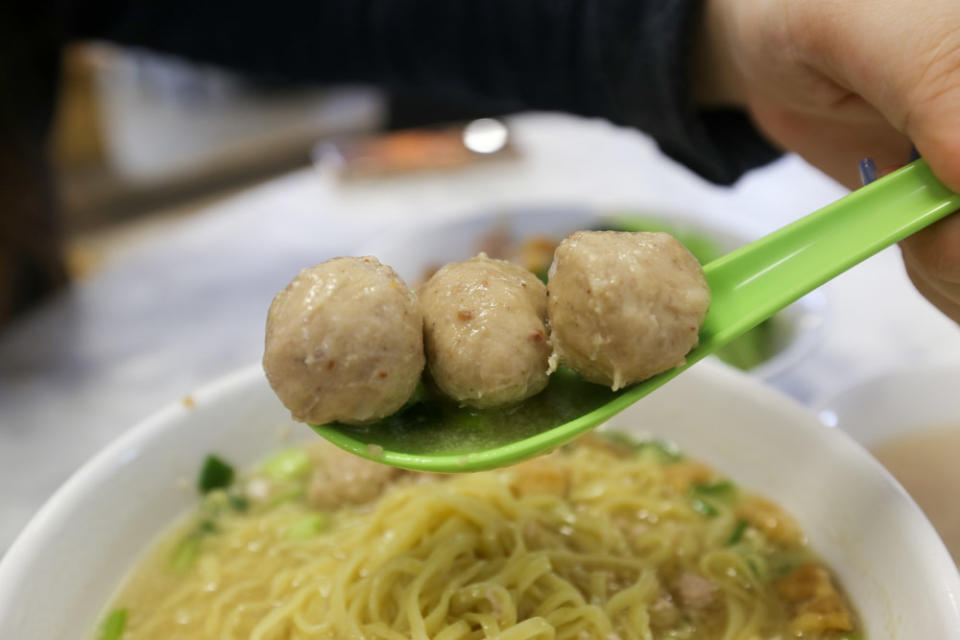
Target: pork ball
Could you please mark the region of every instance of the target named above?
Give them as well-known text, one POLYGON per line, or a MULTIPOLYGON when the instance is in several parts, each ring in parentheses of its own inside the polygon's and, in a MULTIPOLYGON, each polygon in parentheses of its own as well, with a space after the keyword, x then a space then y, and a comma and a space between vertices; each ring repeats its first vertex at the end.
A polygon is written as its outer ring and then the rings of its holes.
POLYGON ((395 272, 372 257, 336 258, 304 270, 274 298, 268 314, 263 366, 271 387, 296 420, 314 424, 333 422, 360 423, 379 419, 396 412, 410 397, 419 381, 425 362, 422 337, 422 317, 417 299, 395 272))
POLYGON ((438 388, 464 406, 487 408, 518 402, 541 391, 548 383, 548 358, 551 352, 546 325, 547 311, 546 288, 532 273, 516 265, 481 255, 466 261, 448 264, 435 273, 418 291, 424 318, 424 341, 429 370, 438 388))
POLYGON ((560 363, 575 370, 588 380, 618 389, 684 363, 686 354, 697 344, 699 329, 710 302, 710 292, 699 262, 681 243, 666 233, 595 232, 581 231, 571 235, 558 246, 549 277, 549 312, 553 350, 551 368, 560 363))

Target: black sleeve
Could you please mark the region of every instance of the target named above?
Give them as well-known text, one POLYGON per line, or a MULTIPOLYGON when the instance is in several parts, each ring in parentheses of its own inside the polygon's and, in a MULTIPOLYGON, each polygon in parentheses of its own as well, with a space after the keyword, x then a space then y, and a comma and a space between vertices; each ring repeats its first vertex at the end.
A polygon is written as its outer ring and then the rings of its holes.
POLYGON ((64 38, 62 23, 50 18, 49 8, 37 3, 20 6, 0 3, 0 328, 16 314, 50 291, 66 283, 66 273, 59 249, 59 227, 56 215, 53 180, 46 156, 48 130, 53 117, 61 48, 64 38))
POLYGON ((713 182, 732 183, 746 170, 773 159, 778 153, 758 135, 744 114, 734 111, 697 112, 689 96, 688 57, 700 0, 235 0, 229 3, 198 0, 103 0, 77 3, 70 24, 73 36, 104 39, 166 52, 268 78, 307 82, 371 82, 394 88, 429 90, 468 100, 494 100, 527 109, 557 110, 598 117, 644 130, 655 138, 663 151, 713 182))

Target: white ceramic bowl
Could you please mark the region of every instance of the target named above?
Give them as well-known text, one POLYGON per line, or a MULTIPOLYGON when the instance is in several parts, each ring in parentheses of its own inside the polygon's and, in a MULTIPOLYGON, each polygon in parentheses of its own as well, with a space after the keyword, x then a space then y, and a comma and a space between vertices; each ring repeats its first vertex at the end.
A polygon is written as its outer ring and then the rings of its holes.
POLYGON ((952 365, 945 364, 910 368, 885 374, 856 384, 829 397, 817 400, 814 404, 821 419, 827 426, 839 427, 863 445, 870 447, 895 437, 914 431, 945 427, 960 427, 960 364, 952 365))
MULTIPOLYGON (((483 214, 426 226, 418 226, 387 233, 373 238, 358 251, 358 255, 372 255, 394 268, 410 285, 415 286, 429 270, 448 262, 464 260, 478 253, 478 241, 494 232, 506 232, 519 244, 531 236, 544 235, 560 239, 576 230, 592 228, 602 221, 614 219, 621 214, 616 211, 600 211, 575 205, 518 209, 483 214)), ((773 336, 773 355, 763 363, 749 371, 750 375, 772 382, 812 352, 821 340, 827 313, 826 296, 818 289, 778 313, 773 336)), ((667 224, 680 231, 697 232, 712 239, 722 251, 729 252, 753 240, 745 231, 688 213, 661 209, 654 212, 624 212, 624 217, 636 216, 667 224)))
MULTIPOLYGON (((875 461, 840 431, 822 428, 815 416, 783 395, 746 376, 704 361, 619 416, 612 425, 636 431, 638 426, 678 442, 687 452, 726 472, 744 486, 773 498, 799 519, 819 554, 834 568, 864 619, 869 640, 960 639, 960 578, 935 533, 915 505, 875 461)), ((86 636, 120 582, 150 542, 195 501, 191 490, 183 488, 182 478, 192 480, 205 454, 213 452, 246 466, 278 446, 278 433, 290 424, 258 368, 251 368, 198 391, 192 409, 179 403, 162 410, 121 437, 77 472, 38 513, 0 563, 0 639, 56 640, 86 636)), ((309 437, 306 427, 294 427, 295 438, 309 437)))

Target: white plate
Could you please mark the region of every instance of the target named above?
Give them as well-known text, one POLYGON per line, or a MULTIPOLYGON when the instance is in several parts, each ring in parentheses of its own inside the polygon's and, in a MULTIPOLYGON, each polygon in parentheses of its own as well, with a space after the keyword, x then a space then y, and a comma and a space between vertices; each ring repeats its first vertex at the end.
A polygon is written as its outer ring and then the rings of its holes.
MULTIPOLYGON (((641 427, 675 441, 690 454, 731 475, 745 487, 773 498, 797 517, 819 553, 834 568, 864 619, 869 640, 960 639, 960 577, 930 525, 903 491, 876 462, 842 432, 821 427, 815 416, 783 395, 725 367, 704 361, 616 418, 614 426, 636 431, 641 427)), ((79 470, 36 515, 0 563, 0 639, 49 640, 83 637, 94 625, 121 581, 150 542, 193 503, 192 481, 206 453, 216 452, 241 465, 249 465, 279 445, 278 434, 290 422, 266 383, 258 366, 213 384, 194 395, 195 407, 173 404, 129 431, 79 470)), ((310 436, 306 427, 292 427, 296 439, 310 436)))
MULTIPOLYGON (((448 262, 464 260, 476 254, 480 240, 495 231, 505 231, 519 243, 532 236, 545 235, 559 239, 579 229, 590 229, 605 220, 615 219, 621 213, 613 210, 600 211, 582 207, 552 206, 493 212, 427 226, 420 225, 376 237, 359 249, 358 255, 372 255, 394 268, 409 285, 416 286, 428 271, 448 262)), ((773 337, 774 353, 768 360, 749 371, 750 375, 772 382, 811 353, 821 340, 827 313, 826 296, 818 289, 778 313, 773 337)), ((693 231, 711 238, 723 252, 729 252, 754 240, 748 233, 727 223, 722 224, 689 213, 660 209, 656 211, 629 211, 624 209, 624 217, 634 216, 662 222, 679 231, 693 231)))

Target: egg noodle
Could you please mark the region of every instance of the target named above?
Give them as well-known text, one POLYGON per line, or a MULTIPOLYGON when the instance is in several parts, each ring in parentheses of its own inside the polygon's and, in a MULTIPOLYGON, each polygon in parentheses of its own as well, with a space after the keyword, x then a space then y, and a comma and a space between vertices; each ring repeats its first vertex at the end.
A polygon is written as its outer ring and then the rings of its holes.
MULTIPOLYGON (((144 640, 453 639, 494 638, 502 640, 712 638, 725 639, 795 638, 804 608, 774 588, 787 572, 800 565, 821 566, 798 537, 787 544, 777 540, 776 528, 767 531, 744 520, 745 496, 697 462, 667 460, 655 450, 624 455, 607 446, 577 446, 511 469, 451 477, 408 476, 392 484, 374 503, 331 510, 316 535, 292 535, 303 518, 318 513, 302 499, 220 516, 214 532, 200 539, 195 558, 184 572, 170 571, 169 558, 194 522, 167 536, 138 568, 114 603, 128 611, 124 640, 144 640)), ((827 625, 804 638, 840 638, 841 624, 827 625)), ((789 518, 775 509, 763 517, 781 518, 780 532, 789 532, 789 518)))

